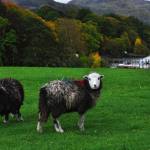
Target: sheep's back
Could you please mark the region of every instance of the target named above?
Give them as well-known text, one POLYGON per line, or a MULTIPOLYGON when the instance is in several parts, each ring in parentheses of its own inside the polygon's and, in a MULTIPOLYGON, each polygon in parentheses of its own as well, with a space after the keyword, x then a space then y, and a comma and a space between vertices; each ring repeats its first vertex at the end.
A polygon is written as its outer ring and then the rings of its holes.
POLYGON ((22 104, 23 103, 24 95, 24 91, 22 86, 20 82, 14 79, 10 79, 12 78, 8 79, 1 79, 0 82, 1 89, 2 87, 7 97, 6 100, 10 102, 7 103, 15 102, 14 103, 22 104))
POLYGON ((51 105, 58 104, 63 102, 65 103, 67 108, 70 109, 73 107, 75 107, 80 100, 81 98, 81 94, 82 96, 80 89, 79 91, 79 87, 72 81, 67 81, 59 80, 55 80, 57 81, 52 81, 48 83, 44 86, 47 92, 47 95, 49 99, 48 100, 48 104, 51 105))

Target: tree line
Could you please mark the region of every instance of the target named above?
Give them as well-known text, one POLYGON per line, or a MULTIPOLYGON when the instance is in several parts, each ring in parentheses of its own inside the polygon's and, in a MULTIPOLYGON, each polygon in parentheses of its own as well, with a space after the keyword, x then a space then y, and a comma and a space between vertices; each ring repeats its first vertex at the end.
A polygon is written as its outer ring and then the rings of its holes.
POLYGON ((90 66, 95 67, 99 66, 103 64, 103 58, 108 57, 124 57, 125 53, 133 53, 139 55, 146 55, 150 54, 150 26, 144 24, 134 17, 130 17, 120 16, 112 14, 100 16, 95 14, 89 10, 82 8, 77 10, 73 8, 67 10, 69 12, 63 13, 59 10, 52 8, 48 5, 32 11, 21 7, 13 3, 8 2, 3 4, 0 0, 0 66, 51 66, 53 67, 57 66, 82 67, 86 67, 90 66))

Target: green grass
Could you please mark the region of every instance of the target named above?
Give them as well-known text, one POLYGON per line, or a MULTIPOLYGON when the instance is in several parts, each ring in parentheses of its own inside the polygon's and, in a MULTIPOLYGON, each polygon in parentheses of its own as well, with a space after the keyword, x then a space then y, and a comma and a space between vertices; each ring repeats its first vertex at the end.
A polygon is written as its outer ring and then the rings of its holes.
POLYGON ((97 102, 97 106, 86 113, 85 132, 80 132, 76 125, 79 116, 75 113, 66 114, 60 117, 60 120, 65 131, 64 135, 55 132, 52 126, 52 123, 50 119, 44 126, 44 133, 40 134, 36 132, 38 105, 38 92, 40 87, 46 82, 50 80, 66 78, 80 79, 84 75, 91 71, 91 69, 48 68, 20 68, 2 67, 0 70, 0 78, 9 77, 15 78, 19 80, 23 83, 25 91, 25 99, 24 104, 21 110, 25 120, 24 122, 17 122, 12 118, 10 118, 10 122, 6 125, 2 123, 2 120, 0 116, 0 150, 50 150, 121 150, 150 150, 150 70, 138 70, 116 69, 95 69, 105 75, 104 82, 104 86, 100 100, 97 102))

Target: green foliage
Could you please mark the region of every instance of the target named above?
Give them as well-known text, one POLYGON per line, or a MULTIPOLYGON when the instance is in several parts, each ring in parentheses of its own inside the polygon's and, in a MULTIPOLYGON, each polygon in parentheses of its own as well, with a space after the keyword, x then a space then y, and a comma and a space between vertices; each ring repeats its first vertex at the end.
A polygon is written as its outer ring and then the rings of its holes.
POLYGON ((134 53, 140 55, 149 55, 149 52, 150 54, 148 47, 144 44, 140 44, 142 45, 135 45, 134 49, 134 53))
POLYGON ((2 16, 6 14, 6 8, 4 4, 3 4, 1 0, 0 1, 0 15, 2 15, 2 16))
POLYGON ((89 56, 84 55, 80 57, 80 59, 83 65, 83 67, 87 67, 91 66, 92 62, 90 58, 89 60, 89 56))
POLYGON ((150 26, 145 26, 144 30, 143 31, 143 38, 146 43, 148 48, 150 49, 150 26))
POLYGON ((98 31, 96 26, 88 22, 86 24, 85 22, 82 26, 82 29, 83 35, 87 45, 87 53, 89 54, 93 52, 98 50, 100 46, 102 40, 102 36, 98 31))
POLYGON ((53 1, 53 8, 51 5, 47 5, 33 11, 20 7, 15 4, 8 2, 2 3, 0 2, 0 61, 0 65, 5 65, 10 66, 14 65, 25 66, 68 66, 72 67, 81 66, 91 66, 92 62, 89 58, 93 52, 97 52, 101 55, 103 61, 103 56, 116 57, 124 57, 125 51, 129 53, 134 53, 142 55, 146 55, 150 54, 150 26, 144 24, 137 19, 133 17, 128 17, 111 14, 100 16, 95 14, 88 9, 83 8, 79 9, 70 5, 59 5, 53 1), (142 44, 137 46, 135 43, 138 36, 142 44))
MULTIPOLYGON (((0 65, 5 65, 4 59, 3 59, 5 56, 6 50, 11 56, 11 53, 9 53, 9 49, 11 49, 11 47, 14 51, 15 47, 15 44, 16 40, 15 35, 15 31, 12 29, 9 30, 9 26, 10 24, 7 18, 4 18, 0 16, 0 65)), ((7 59, 9 57, 8 55, 7 59)))
POLYGON ((48 6, 44 6, 42 7, 36 11, 37 14, 46 20, 55 20, 57 19, 62 15, 57 11, 48 6))
POLYGON ((103 16, 105 17, 101 17, 99 23, 100 28, 102 33, 107 36, 116 37, 122 33, 123 31, 121 21, 113 17, 109 16, 103 16))
POLYGON ((85 18, 89 16, 89 15, 93 13, 88 9, 84 8, 83 8, 79 9, 79 10, 77 14, 76 18, 82 21, 85 21, 85 18))
POLYGON ((99 15, 113 13, 120 15, 129 16, 134 16, 134 17, 139 19, 143 21, 143 22, 150 23, 150 2, 145 0, 73 0, 69 3, 79 6, 90 8, 91 10, 99 15))
POLYGON ((80 21, 68 19, 59 19, 57 22, 57 30, 59 41, 59 55, 61 60, 63 64, 60 65, 65 66, 74 66, 78 64, 80 64, 79 59, 80 58, 76 57, 76 54, 80 55, 79 56, 85 53, 85 45, 81 31, 81 25, 82 25, 80 21))
POLYGON ((2 61, 3 59, 3 65, 11 65, 9 66, 14 65, 18 62, 16 62, 17 60, 16 61, 17 50, 16 46, 17 40, 17 36, 15 30, 11 29, 10 31, 6 33, 2 41, 3 47, 4 48, 3 51, 2 61))
POLYGON ((126 33, 124 34, 120 37, 119 38, 107 39, 109 38, 105 39, 105 44, 103 48, 110 56, 115 57, 120 57, 124 56, 124 52, 127 51, 129 51, 130 47, 129 39, 126 33))
POLYGON ((4 18, 0 16, 0 31, 3 32, 1 31, 9 25, 9 22, 7 18, 4 18))

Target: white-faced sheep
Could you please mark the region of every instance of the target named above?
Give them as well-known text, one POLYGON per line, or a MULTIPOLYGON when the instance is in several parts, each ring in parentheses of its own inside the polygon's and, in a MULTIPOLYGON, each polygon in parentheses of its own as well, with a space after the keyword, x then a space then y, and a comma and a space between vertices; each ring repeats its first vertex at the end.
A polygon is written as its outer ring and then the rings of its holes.
POLYGON ((6 123, 7 123, 8 119, 9 119, 9 115, 10 113, 14 115, 15 115, 16 119, 18 120, 22 120, 21 114, 20 112, 20 108, 23 103, 24 97, 24 92, 23 87, 20 82, 14 79, 10 79, 6 78, 8 79, 1 79, 0 82, 0 115, 4 116, 4 118, 3 122, 6 123))
POLYGON ((80 130, 84 130, 84 122, 85 118, 84 115, 87 110, 96 104, 96 101, 99 97, 102 86, 102 77, 104 76, 97 73, 91 73, 91 74, 84 76, 84 80, 77 80, 79 81, 71 80, 58 80, 52 81, 46 84, 40 89, 39 110, 39 116, 38 120, 37 129, 38 132, 42 132, 42 123, 47 121, 48 118, 50 113, 51 113, 53 119, 54 127, 57 133, 58 132, 64 132, 59 121, 58 122, 58 117, 62 114, 68 112, 78 112, 80 116, 80 119, 78 123, 80 130))

